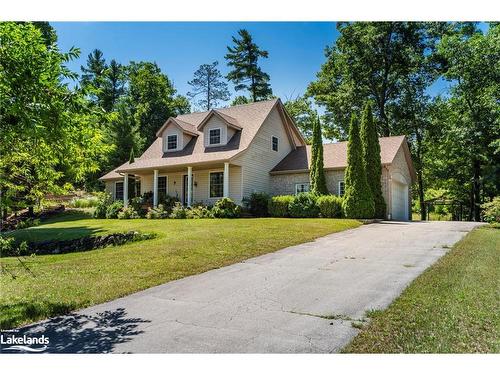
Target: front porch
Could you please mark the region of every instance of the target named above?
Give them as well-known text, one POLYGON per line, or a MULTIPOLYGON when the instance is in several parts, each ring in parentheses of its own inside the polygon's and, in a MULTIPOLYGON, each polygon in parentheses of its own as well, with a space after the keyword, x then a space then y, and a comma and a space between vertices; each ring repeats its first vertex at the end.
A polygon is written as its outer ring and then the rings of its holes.
POLYGON ((140 195, 151 191, 153 194, 153 206, 155 207, 161 202, 161 198, 167 196, 175 197, 184 205, 189 207, 194 203, 202 203, 208 205, 212 205, 218 200, 225 197, 231 198, 236 204, 241 204, 242 196, 242 177, 241 167, 226 162, 211 165, 197 166, 190 166, 179 168, 162 168, 145 171, 138 171, 133 174, 124 174, 123 180, 123 197, 124 207, 128 206, 130 197, 134 195, 130 192, 130 186, 139 186, 130 183, 133 178, 136 182, 140 181, 140 195))

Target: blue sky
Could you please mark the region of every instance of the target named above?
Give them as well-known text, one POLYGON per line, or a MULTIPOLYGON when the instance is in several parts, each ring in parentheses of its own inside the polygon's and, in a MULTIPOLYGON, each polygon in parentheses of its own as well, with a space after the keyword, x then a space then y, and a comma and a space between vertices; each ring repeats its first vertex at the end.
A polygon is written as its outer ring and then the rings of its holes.
MULTIPOLYGON (((161 22, 54 22, 50 24, 56 28, 60 50, 67 51, 71 46, 80 47, 81 57, 68 65, 72 70, 80 72, 80 65, 84 65, 88 54, 95 48, 102 50, 107 61, 114 59, 123 64, 133 61, 155 61, 174 83, 179 93, 185 95, 189 90, 188 82, 199 65, 217 60, 223 75, 228 72, 224 57, 227 45, 232 45, 232 37, 241 28, 248 29, 259 46, 269 52, 269 58, 260 60, 262 69, 270 75, 273 92, 284 100, 303 94, 309 82, 315 79, 315 74, 325 60, 324 51, 325 47, 332 44, 338 35, 333 22, 257 22, 253 23, 239 22, 161 22)), ((231 90, 234 97, 233 85, 229 84, 231 90)))

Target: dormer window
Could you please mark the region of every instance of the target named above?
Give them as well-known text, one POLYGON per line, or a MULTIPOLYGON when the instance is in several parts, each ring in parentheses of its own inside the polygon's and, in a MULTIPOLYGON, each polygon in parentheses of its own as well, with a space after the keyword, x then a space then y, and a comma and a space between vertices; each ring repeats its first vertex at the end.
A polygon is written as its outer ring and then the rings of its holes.
POLYGON ((167 138, 167 150, 175 150, 177 149, 178 139, 176 134, 172 135, 168 135, 167 138))
POLYGON ((209 145, 217 145, 221 143, 221 129, 219 128, 215 128, 217 129, 210 129, 209 132, 209 145))

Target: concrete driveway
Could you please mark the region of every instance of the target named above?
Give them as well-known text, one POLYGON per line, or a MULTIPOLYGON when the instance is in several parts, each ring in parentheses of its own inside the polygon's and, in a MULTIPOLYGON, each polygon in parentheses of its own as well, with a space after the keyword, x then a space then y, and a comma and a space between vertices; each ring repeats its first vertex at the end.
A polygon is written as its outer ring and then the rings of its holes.
POLYGON ((22 329, 21 334, 44 334, 50 338, 49 352, 137 352, 142 353, 187 352, 208 353, 231 352, 282 353, 337 352, 359 332, 351 323, 362 320, 369 309, 385 309, 410 282, 449 250, 451 246, 478 224, 463 222, 384 222, 326 236, 312 242, 291 247, 226 267, 168 283, 109 302, 78 311, 73 314, 48 320, 22 329))

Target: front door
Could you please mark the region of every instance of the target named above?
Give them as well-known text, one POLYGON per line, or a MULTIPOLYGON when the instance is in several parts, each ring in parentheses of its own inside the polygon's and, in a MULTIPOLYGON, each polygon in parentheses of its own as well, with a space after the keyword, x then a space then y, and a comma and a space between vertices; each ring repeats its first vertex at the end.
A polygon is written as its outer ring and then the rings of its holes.
POLYGON ((182 204, 185 206, 187 206, 188 191, 187 186, 188 188, 188 175, 183 175, 183 189, 182 200, 182 204))

